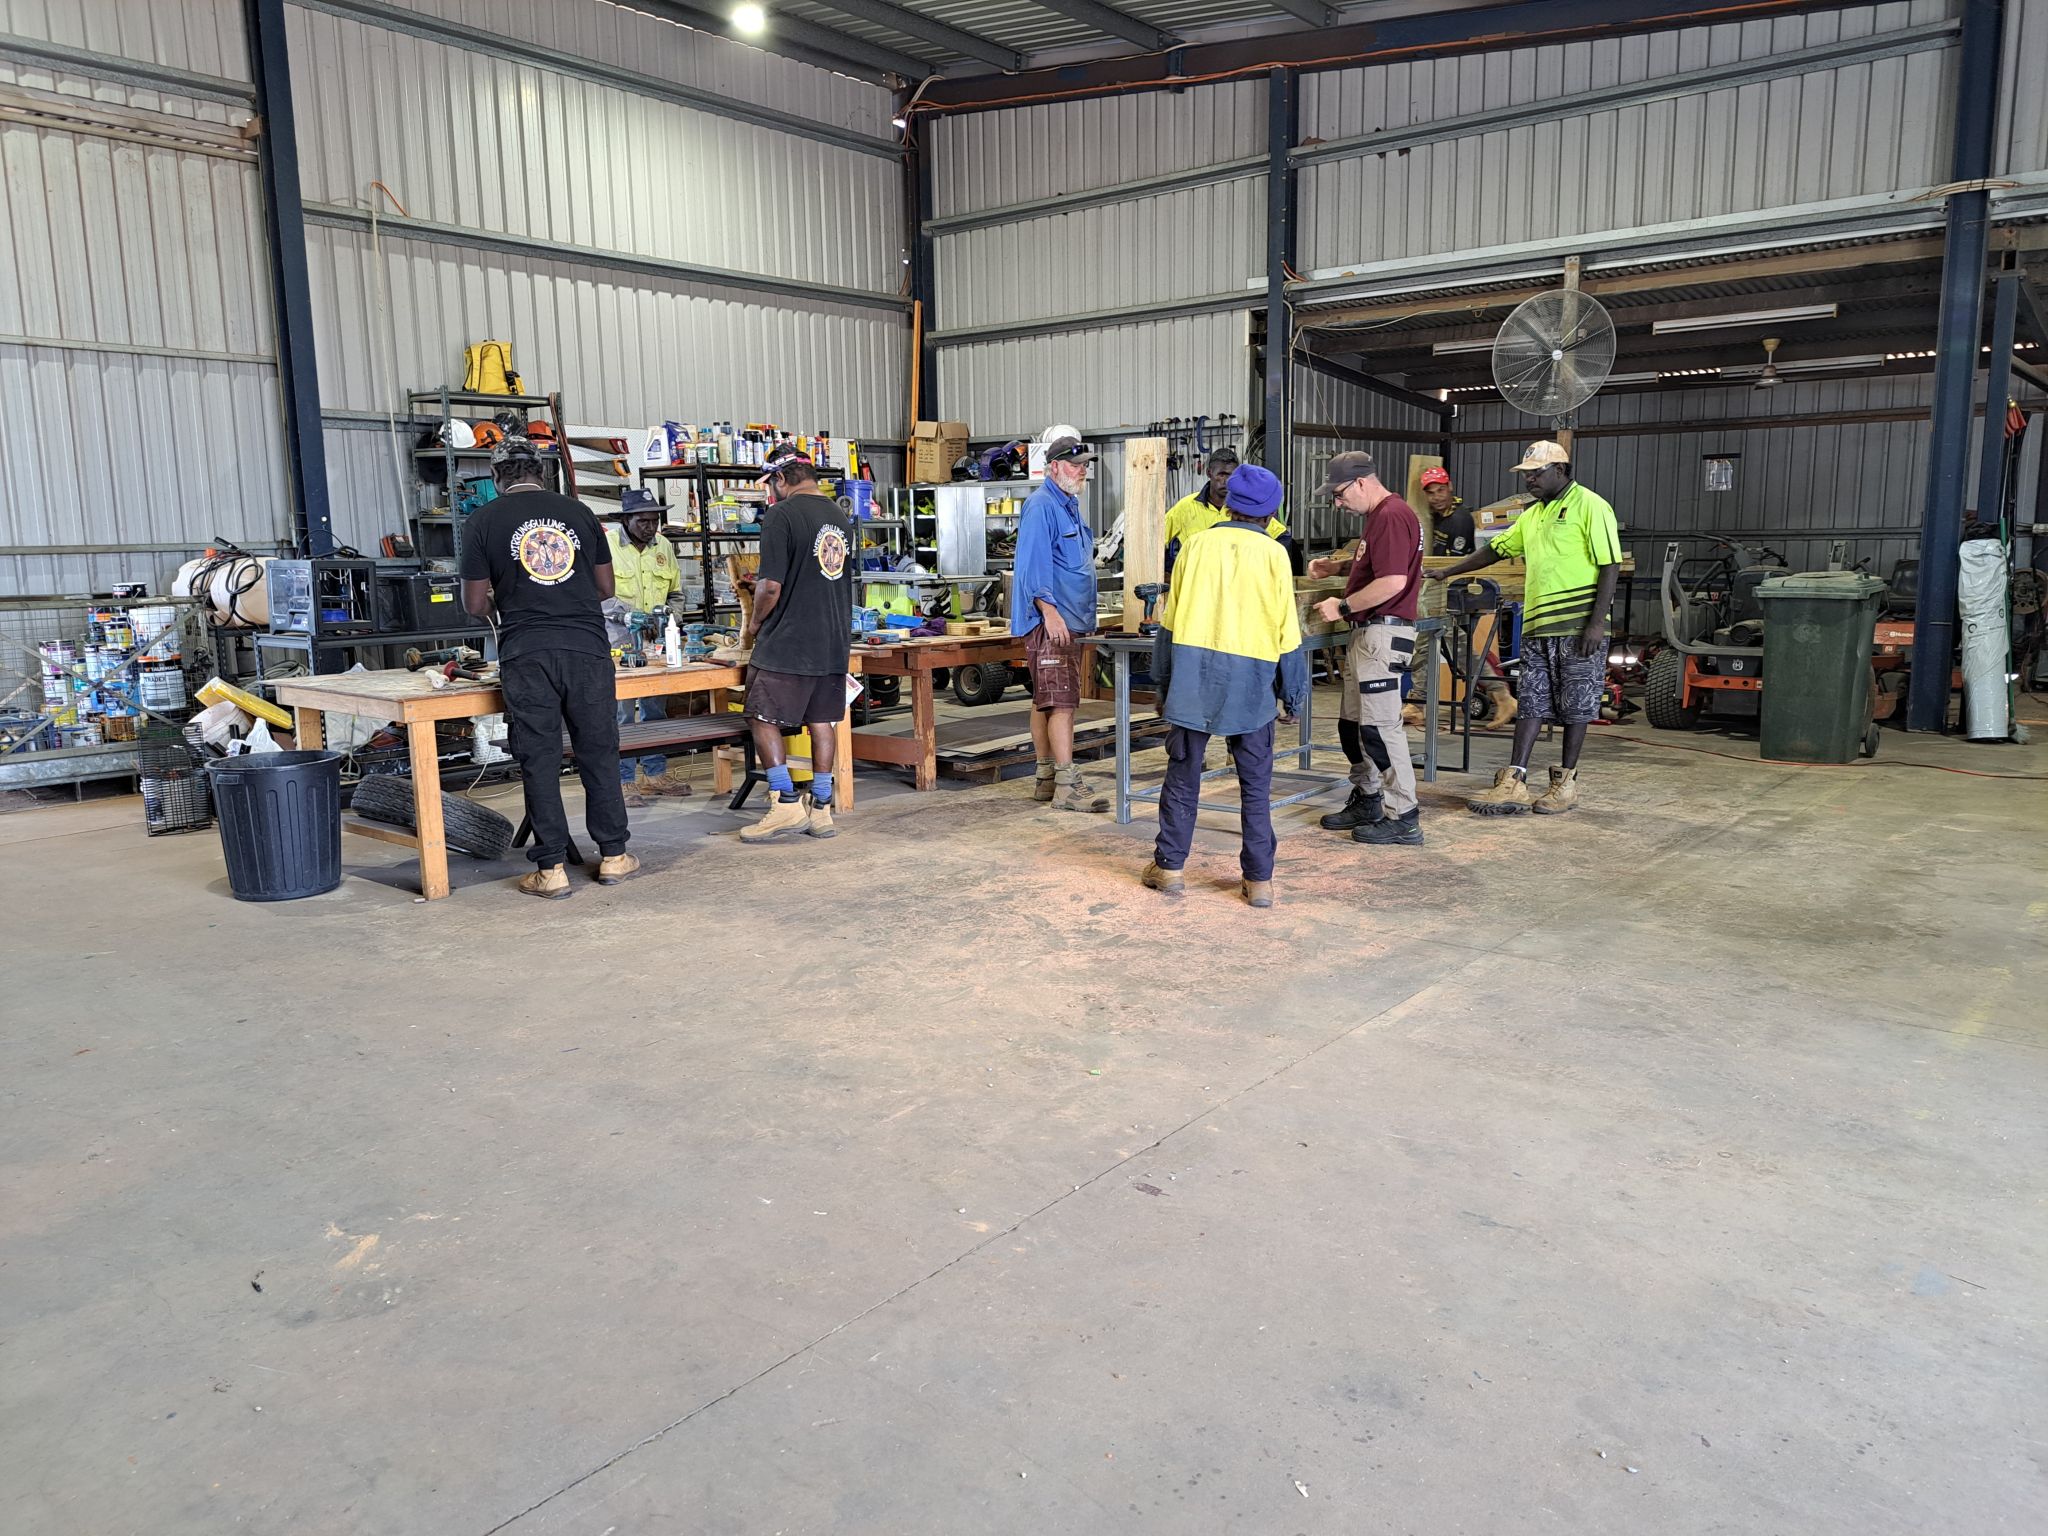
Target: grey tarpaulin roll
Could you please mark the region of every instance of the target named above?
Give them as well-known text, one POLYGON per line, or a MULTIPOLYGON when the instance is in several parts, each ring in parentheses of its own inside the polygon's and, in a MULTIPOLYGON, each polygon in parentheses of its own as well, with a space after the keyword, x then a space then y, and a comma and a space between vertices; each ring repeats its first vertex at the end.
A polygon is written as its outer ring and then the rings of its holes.
POLYGON ((2008 564, 2005 550, 1997 539, 1973 539, 1961 545, 1958 601, 1964 698, 1965 736, 1974 740, 2006 740, 2011 732, 2008 614, 2008 564))

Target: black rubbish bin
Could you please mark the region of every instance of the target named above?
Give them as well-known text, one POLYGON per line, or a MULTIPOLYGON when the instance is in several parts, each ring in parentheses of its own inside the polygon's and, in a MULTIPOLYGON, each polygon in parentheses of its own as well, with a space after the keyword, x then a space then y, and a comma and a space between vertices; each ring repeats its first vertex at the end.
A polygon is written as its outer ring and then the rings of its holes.
POLYGON ((1784 575, 1762 581, 1756 589, 1764 620, 1764 659, 1759 752, 1765 760, 1843 764, 1876 751, 1876 728, 1872 720, 1873 680, 1872 655, 1875 615, 1885 583, 1856 571, 1784 575))
POLYGON ((341 837, 340 754, 326 751, 292 751, 244 755, 211 761, 207 767, 231 889, 237 900, 278 901, 309 897, 334 889, 341 880, 341 837))

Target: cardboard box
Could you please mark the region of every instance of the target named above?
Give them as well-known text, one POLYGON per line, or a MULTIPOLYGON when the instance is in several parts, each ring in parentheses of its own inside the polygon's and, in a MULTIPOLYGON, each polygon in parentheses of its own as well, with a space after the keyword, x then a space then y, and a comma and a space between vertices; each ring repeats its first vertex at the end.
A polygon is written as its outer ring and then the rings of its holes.
POLYGON ((968 451, 969 431, 967 423, 920 421, 914 424, 912 438, 906 446, 906 477, 910 483, 943 484, 951 481, 954 463, 968 451))

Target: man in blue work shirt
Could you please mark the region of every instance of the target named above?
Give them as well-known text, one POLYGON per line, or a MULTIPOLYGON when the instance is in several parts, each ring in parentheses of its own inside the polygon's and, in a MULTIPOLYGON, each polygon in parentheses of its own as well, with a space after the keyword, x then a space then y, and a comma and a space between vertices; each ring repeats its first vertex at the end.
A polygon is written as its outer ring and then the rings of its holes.
POLYGON ((1033 703, 1031 727, 1036 759, 1033 799, 1075 812, 1102 813, 1109 809, 1109 796, 1086 782, 1073 762, 1074 715, 1080 696, 1081 637, 1094 632, 1098 591, 1093 562, 1094 537, 1080 514, 1078 497, 1096 454, 1076 436, 1059 435, 1046 443, 1046 479, 1025 503, 1020 517, 1013 573, 1011 633, 1024 638, 1033 703))

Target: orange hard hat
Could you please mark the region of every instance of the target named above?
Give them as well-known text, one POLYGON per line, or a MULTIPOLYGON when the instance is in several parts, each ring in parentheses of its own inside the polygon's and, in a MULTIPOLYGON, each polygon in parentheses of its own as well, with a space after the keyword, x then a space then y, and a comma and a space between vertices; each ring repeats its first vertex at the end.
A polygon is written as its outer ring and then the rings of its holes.
POLYGON ((477 422, 474 427, 475 446, 484 449, 496 447, 505 437, 502 429, 492 422, 477 422))

